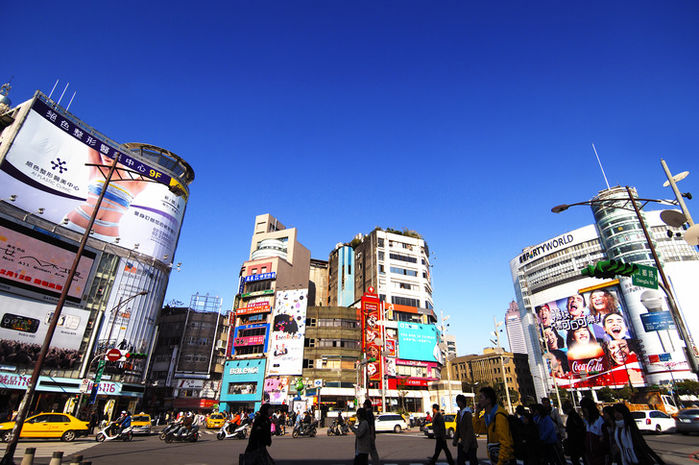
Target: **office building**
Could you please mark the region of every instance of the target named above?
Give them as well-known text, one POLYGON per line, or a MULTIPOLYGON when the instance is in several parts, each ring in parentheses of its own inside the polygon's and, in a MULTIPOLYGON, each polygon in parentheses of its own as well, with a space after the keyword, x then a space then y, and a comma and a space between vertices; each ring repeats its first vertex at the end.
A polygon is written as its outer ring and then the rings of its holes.
POLYGON ((521 322, 519 309, 516 302, 512 301, 505 315, 505 324, 511 353, 527 354, 526 345, 524 338, 524 333, 521 322))

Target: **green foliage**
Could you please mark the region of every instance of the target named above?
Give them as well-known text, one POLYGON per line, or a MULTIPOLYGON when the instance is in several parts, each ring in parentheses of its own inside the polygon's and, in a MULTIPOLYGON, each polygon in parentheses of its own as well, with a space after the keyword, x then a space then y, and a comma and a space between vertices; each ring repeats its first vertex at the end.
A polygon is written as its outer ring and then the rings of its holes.
POLYGON ((675 383, 675 389, 678 395, 699 395, 699 382, 691 380, 683 380, 675 383))
POLYGON ((606 386, 601 389, 597 391, 597 396, 600 401, 605 402, 612 402, 615 400, 614 391, 610 388, 606 386))
POLYGON ((631 386, 627 385, 622 388, 618 389, 614 392, 614 396, 619 400, 627 400, 627 401, 631 400, 631 399, 633 395, 633 390, 631 386))
POLYGON ((357 247, 361 242, 361 240, 360 239, 355 237, 349 244, 349 246, 353 248, 353 249, 357 247))

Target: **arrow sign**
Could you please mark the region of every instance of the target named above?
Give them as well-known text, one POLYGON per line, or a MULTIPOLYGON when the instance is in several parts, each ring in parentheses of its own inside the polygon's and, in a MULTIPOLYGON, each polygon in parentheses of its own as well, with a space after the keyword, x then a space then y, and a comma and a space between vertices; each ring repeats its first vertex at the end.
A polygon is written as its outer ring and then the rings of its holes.
POLYGON ((122 356, 122 354, 120 350, 113 348, 106 353, 105 359, 110 362, 115 362, 119 360, 122 356))

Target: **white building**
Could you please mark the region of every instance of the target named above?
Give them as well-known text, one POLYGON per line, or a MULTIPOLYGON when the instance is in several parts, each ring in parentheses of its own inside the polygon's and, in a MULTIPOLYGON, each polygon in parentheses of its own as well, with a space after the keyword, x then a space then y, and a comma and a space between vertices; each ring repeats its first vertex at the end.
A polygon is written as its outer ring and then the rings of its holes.
POLYGON ((524 333, 520 316, 520 312, 516 302, 512 301, 505 315, 505 324, 510 348, 510 352, 523 354, 527 353, 526 344, 524 337, 524 333))

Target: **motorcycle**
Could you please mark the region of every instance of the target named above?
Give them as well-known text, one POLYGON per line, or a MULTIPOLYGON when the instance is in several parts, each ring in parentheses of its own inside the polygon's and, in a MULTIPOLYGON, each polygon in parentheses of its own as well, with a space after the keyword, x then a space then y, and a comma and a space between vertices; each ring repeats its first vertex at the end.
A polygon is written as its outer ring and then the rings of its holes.
POLYGON ((125 441, 131 441, 133 437, 132 428, 131 426, 128 427, 116 434, 110 435, 110 431, 115 427, 115 422, 110 422, 108 425, 98 432, 95 438, 97 442, 103 442, 118 439, 125 441))
POLYGON ((249 424, 245 423, 238 426, 235 426, 230 423, 230 421, 226 421, 219 431, 216 436, 218 440, 228 439, 229 438, 242 439, 246 439, 250 429, 249 424))
POLYGON ((165 440, 166 443, 179 442, 196 442, 199 438, 199 426, 192 426, 189 431, 184 434, 178 430, 170 432, 166 435, 165 440))
POLYGON ((292 437, 295 438, 302 436, 315 437, 317 432, 317 422, 313 422, 315 423, 307 424, 302 423, 298 426, 295 426, 292 432, 292 437))
POLYGON ((159 436, 159 440, 164 440, 166 437, 168 433, 176 431, 181 425, 181 423, 173 422, 167 425, 161 432, 159 436))
POLYGON ((347 435, 349 431, 349 428, 345 421, 340 425, 337 420, 333 420, 332 425, 328 428, 327 433, 328 436, 337 435, 335 436, 347 435))

